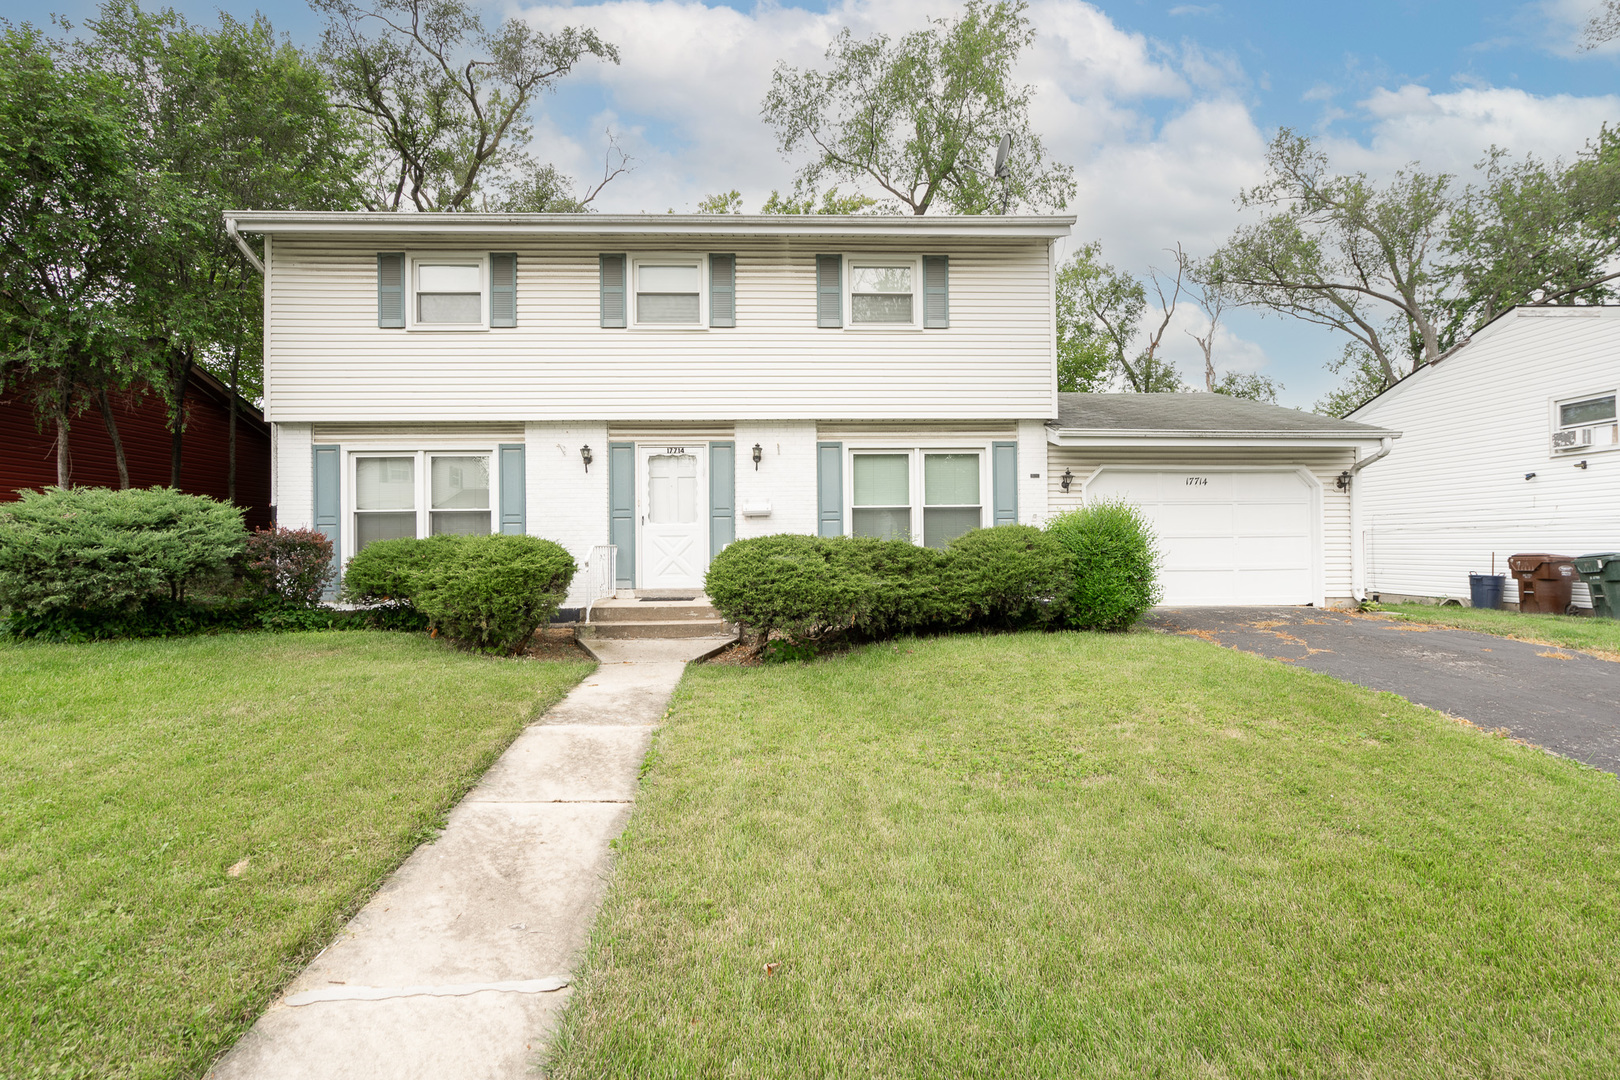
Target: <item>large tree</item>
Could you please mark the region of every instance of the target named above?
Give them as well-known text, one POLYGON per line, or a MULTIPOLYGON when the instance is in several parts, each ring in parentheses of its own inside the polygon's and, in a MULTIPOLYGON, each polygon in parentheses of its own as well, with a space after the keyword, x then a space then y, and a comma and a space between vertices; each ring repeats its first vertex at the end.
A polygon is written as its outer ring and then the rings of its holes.
POLYGON ((553 166, 537 163, 525 150, 532 138, 532 103, 589 56, 618 63, 618 50, 591 29, 569 27, 549 35, 515 16, 488 30, 470 0, 310 0, 312 6, 328 15, 321 56, 344 104, 364 119, 373 139, 373 185, 368 199, 375 208, 432 211, 495 209, 514 211, 578 211, 590 202, 605 183, 624 170, 628 160, 611 145, 603 181, 581 195, 553 166))
POLYGON ((348 209, 358 205, 361 161, 353 123, 330 99, 330 86, 311 60, 277 36, 262 17, 247 25, 221 13, 218 29, 195 27, 171 10, 145 12, 130 0, 108 0, 87 26, 93 33, 71 48, 81 67, 111 73, 123 82, 131 136, 142 145, 141 211, 147 218, 146 238, 130 261, 128 280, 134 291, 132 310, 147 340, 159 345, 152 378, 170 406, 172 485, 181 484, 187 391, 194 366, 205 365, 255 395, 260 387, 261 278, 225 227, 226 210, 267 208, 348 209))
POLYGON ((798 172, 798 189, 814 193, 825 183, 850 183, 884 197, 894 208, 920 215, 941 204, 953 213, 976 214, 998 212, 1006 197, 1011 208, 1063 208, 1076 192, 1072 168, 1049 160, 1028 116, 1033 87, 1016 83, 1011 72, 1019 54, 1035 37, 1023 0, 969 0, 958 19, 933 19, 927 28, 893 39, 883 33, 858 41, 846 27, 826 50, 827 71, 778 66, 761 111, 787 158, 808 150, 811 159, 798 172), (998 145, 1005 134, 1012 137, 1004 180, 994 174, 998 145))
POLYGON ((42 425, 55 428, 58 485, 71 485, 70 431, 75 414, 98 406, 116 447, 120 445, 107 394, 138 379, 147 346, 129 314, 135 299, 129 260, 149 239, 149 219, 139 201, 143 172, 142 147, 131 135, 123 82, 105 73, 62 63, 49 43, 33 28, 0 25, 0 389, 27 393, 42 425))
POLYGON ((1058 271, 1056 296, 1059 391, 1092 391, 1101 389, 1117 378, 1134 392, 1173 392, 1184 388, 1174 364, 1164 358, 1160 348, 1182 291, 1184 264, 1177 251, 1177 272, 1164 276, 1152 270, 1149 276, 1157 304, 1156 323, 1143 327, 1149 306, 1147 289, 1142 282, 1103 261, 1100 241, 1083 246, 1058 271))

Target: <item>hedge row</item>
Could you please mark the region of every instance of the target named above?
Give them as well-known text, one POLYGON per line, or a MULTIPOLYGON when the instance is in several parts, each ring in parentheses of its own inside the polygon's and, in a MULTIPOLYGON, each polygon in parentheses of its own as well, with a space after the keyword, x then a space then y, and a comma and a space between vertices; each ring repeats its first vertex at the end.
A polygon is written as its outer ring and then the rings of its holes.
POLYGON ((1157 556, 1151 531, 1137 509, 1122 503, 1099 503, 1055 518, 1046 528, 1012 525, 969 531, 941 551, 902 541, 784 534, 734 542, 713 559, 706 581, 707 596, 724 617, 758 634, 778 634, 801 644, 843 635, 876 639, 898 634, 978 628, 1053 628, 1124 630, 1158 601, 1157 556))
POLYGON ((452 536, 381 541, 367 545, 348 565, 342 586, 345 600, 420 613, 434 630, 455 642, 485 651, 512 654, 520 653, 538 628, 547 625, 562 603, 576 569, 575 561, 560 545, 534 536, 498 534, 478 537, 452 536))

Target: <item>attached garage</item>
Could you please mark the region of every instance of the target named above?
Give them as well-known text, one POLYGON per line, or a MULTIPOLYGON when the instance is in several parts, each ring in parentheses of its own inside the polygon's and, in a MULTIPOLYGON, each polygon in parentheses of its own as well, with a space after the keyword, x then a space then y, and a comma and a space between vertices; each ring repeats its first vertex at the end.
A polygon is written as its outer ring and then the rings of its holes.
POLYGON ((1049 504, 1053 513, 1102 499, 1123 499, 1140 507, 1155 528, 1163 557, 1164 604, 1171 606, 1347 605, 1361 594, 1355 544, 1354 475, 1380 455, 1397 433, 1271 405, 1211 394, 1060 394, 1060 419, 1048 425, 1049 504))

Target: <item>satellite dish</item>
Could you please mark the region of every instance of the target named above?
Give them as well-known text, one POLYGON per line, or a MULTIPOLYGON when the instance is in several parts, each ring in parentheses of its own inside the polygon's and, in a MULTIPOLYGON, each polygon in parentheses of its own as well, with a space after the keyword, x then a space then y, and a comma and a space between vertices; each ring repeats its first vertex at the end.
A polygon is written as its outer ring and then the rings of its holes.
POLYGON ((1011 148, 1011 134, 1004 134, 1001 138, 997 154, 994 172, 995 177, 999 179, 1005 179, 1009 176, 1008 159, 1011 148))

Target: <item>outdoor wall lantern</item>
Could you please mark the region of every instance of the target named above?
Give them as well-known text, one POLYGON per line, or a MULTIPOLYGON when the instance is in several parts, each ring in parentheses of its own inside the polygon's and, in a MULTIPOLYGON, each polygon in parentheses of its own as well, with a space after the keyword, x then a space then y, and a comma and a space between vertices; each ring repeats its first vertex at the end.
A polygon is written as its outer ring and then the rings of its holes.
POLYGON ((1338 490, 1343 491, 1348 491, 1351 485, 1353 475, 1349 470, 1345 470, 1336 478, 1335 485, 1338 490))
POLYGON ((581 447, 581 454, 586 473, 588 473, 590 465, 593 459, 591 449, 588 444, 581 447))
POLYGON ((1068 493, 1073 480, 1073 475, 1071 470, 1066 468, 1061 478, 1060 482, 1061 488, 1064 493, 1068 493))
POLYGON ((762 446, 757 442, 752 448, 752 459, 757 472, 762 458, 762 446))

